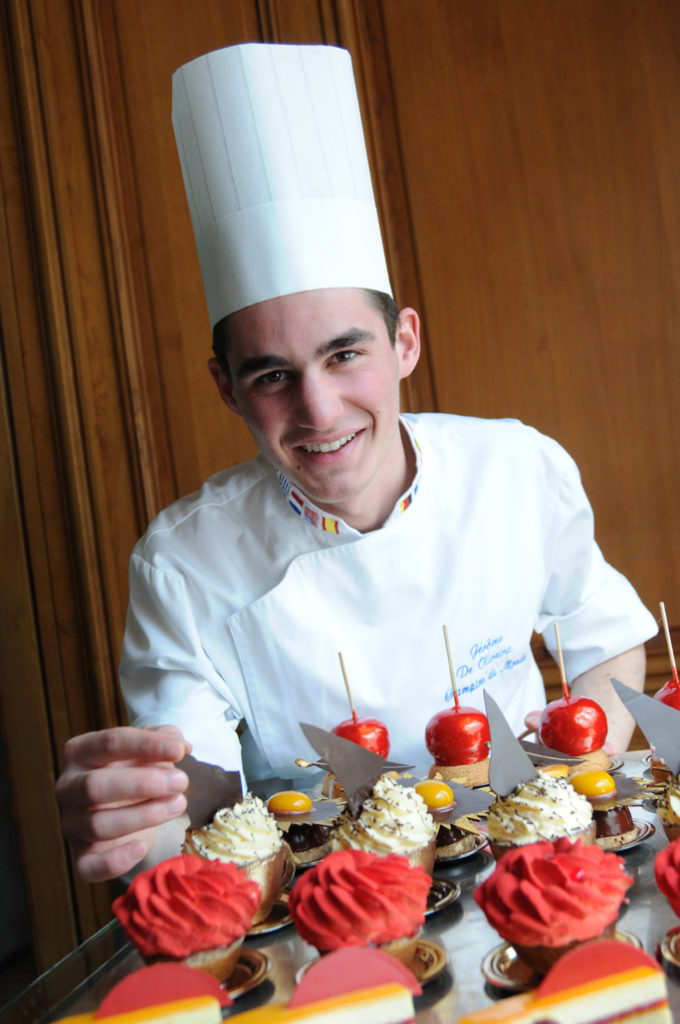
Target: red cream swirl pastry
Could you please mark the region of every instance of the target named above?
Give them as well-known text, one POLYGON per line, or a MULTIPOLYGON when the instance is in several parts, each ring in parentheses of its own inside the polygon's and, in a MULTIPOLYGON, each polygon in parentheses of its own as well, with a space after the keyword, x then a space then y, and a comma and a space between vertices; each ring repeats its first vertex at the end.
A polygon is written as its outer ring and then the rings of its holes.
POLYGON ((535 945, 555 947, 596 937, 615 919, 632 880, 624 872, 623 859, 594 845, 582 846, 580 839, 573 843, 566 837, 553 842, 544 841, 510 851, 498 863, 493 873, 475 890, 474 898, 500 936, 512 944, 535 945))
POLYGON ((298 879, 290 894, 289 909, 297 930, 303 939, 323 952, 348 946, 381 945, 412 934, 422 925, 431 879, 421 866, 411 866, 405 857, 395 854, 381 855, 352 849, 332 853, 298 879))
POLYGON ((668 900, 672 910, 676 915, 680 916, 680 839, 672 842, 657 854, 654 864, 655 879, 659 888, 668 900))
POLYGON ((131 941, 145 958, 162 957, 181 959, 195 952, 230 945, 246 933, 260 902, 259 886, 250 880, 232 863, 205 860, 192 855, 181 855, 162 862, 135 877, 125 893, 113 902, 112 909, 131 941))

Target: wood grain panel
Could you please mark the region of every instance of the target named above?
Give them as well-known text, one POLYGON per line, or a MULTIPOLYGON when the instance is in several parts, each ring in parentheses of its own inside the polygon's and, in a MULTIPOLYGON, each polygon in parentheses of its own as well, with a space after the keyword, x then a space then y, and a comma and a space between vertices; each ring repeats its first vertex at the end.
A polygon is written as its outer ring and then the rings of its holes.
POLYGON ((413 228, 439 409, 476 415, 517 416, 558 438, 577 459, 596 512, 599 539, 608 558, 630 577, 651 607, 663 598, 680 617, 680 515, 676 498, 680 441, 667 422, 680 384, 677 339, 680 322, 680 202, 676 187, 680 141, 680 8, 673 3, 516 0, 416 4, 403 0, 382 4, 413 228))

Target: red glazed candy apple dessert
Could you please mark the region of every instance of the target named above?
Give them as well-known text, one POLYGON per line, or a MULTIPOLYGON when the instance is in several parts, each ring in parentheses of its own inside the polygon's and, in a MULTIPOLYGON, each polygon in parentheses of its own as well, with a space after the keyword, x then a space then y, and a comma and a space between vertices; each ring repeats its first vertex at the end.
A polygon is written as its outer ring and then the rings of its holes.
MULTIPOLYGON (((378 755, 386 759, 390 748, 389 734, 386 726, 377 718, 365 717, 359 718, 352 705, 352 718, 342 721, 331 730, 333 734, 350 741, 378 755)), ((344 795, 343 788, 332 773, 327 773, 322 784, 322 791, 324 795, 334 799, 342 799, 344 795)))
POLYGON ((334 734, 351 741, 375 753, 384 758, 388 756, 390 745, 387 727, 379 719, 370 717, 359 718, 353 709, 352 718, 342 721, 331 730, 334 734))
POLYGON ((673 678, 665 683, 654 696, 654 698, 669 706, 673 707, 680 710, 680 680, 673 678))
POLYGON ((583 696, 571 696, 565 687, 565 695, 560 699, 550 702, 542 711, 538 728, 538 738, 543 745, 566 755, 584 757, 589 766, 595 768, 608 768, 609 759, 602 749, 608 730, 606 714, 597 702, 583 696))
POLYGON ((435 762, 429 773, 430 777, 438 776, 470 786, 488 782, 488 746, 490 739, 487 717, 478 709, 460 705, 454 689, 455 706, 436 713, 427 724, 425 732, 426 745, 435 762))
MULTIPOLYGON (((674 670, 673 677, 669 680, 654 694, 654 698, 664 704, 677 710, 680 710, 680 680, 677 675, 677 670, 674 670)), ((659 782, 665 782, 669 774, 669 769, 662 759, 655 757, 652 752, 651 763, 651 770, 654 781, 659 782)))

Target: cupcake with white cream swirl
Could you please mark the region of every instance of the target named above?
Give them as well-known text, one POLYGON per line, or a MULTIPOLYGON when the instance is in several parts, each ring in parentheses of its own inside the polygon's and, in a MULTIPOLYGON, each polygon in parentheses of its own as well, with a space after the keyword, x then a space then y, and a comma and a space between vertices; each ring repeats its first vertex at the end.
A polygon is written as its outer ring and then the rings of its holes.
POLYGON ((497 859, 507 850, 543 840, 553 841, 565 836, 573 841, 580 837, 583 843, 593 843, 595 838, 595 827, 592 816, 592 808, 586 797, 578 793, 563 779, 540 774, 538 776, 522 783, 506 796, 497 796, 489 807, 487 823, 491 850, 497 859))
POLYGON ((404 787, 388 776, 383 776, 374 784, 370 793, 364 800, 359 814, 355 818, 347 810, 341 817, 331 836, 331 850, 358 849, 383 855, 394 853, 403 855, 413 864, 420 864, 431 874, 434 862, 436 827, 423 798, 410 787, 404 787))

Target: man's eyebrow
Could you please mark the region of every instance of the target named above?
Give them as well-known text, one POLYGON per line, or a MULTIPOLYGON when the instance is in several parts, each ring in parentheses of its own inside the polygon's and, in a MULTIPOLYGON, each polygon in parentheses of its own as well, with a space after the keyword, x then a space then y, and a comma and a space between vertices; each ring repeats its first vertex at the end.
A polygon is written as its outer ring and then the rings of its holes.
MULTIPOLYGON (((234 374, 235 378, 241 380, 258 373, 279 369, 290 368, 293 364, 282 356, 272 353, 267 355, 247 357, 237 367, 234 374)), ((374 335, 370 331, 358 328, 352 328, 341 335, 321 344, 314 352, 314 359, 319 359, 354 344, 374 340, 374 335)))
POLYGON ((334 352, 357 343, 374 340, 374 334, 368 330, 357 328, 351 328, 341 335, 334 338, 327 342, 323 343, 316 349, 314 354, 315 358, 321 358, 334 352))
POLYGON ((280 369, 290 365, 290 363, 282 357, 274 354, 249 357, 242 361, 236 369, 234 376, 238 379, 243 379, 256 373, 276 369, 280 369))

